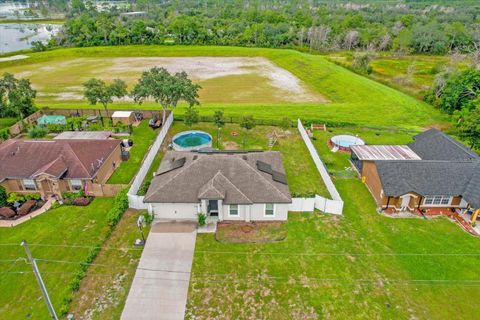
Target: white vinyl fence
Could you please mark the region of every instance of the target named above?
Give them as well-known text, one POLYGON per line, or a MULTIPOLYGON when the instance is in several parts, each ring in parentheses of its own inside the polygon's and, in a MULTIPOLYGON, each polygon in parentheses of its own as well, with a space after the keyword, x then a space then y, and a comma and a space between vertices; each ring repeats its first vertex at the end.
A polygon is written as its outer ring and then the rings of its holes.
POLYGON ((151 166, 153 162, 155 157, 159 151, 162 144, 173 121, 173 112, 171 112, 167 118, 165 122, 151 147, 147 155, 144 159, 141 167, 134 179, 134 180, 128 192, 129 207, 135 209, 147 209, 147 205, 143 203, 144 196, 138 196, 137 193, 151 166))
POLYGON ((293 198, 292 203, 290 207, 290 211, 313 211, 315 208, 326 213, 337 214, 342 214, 343 210, 343 201, 340 196, 327 171, 307 133, 299 118, 297 127, 304 142, 313 160, 332 199, 328 199, 317 195, 313 198, 293 198), (310 209, 308 210, 302 210, 304 209, 310 209))

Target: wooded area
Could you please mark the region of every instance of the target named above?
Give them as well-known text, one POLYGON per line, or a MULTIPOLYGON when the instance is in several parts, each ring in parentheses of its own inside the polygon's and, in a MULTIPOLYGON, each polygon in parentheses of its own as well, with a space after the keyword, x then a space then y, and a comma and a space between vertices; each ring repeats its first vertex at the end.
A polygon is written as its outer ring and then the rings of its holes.
POLYGON ((158 1, 140 0, 130 6, 131 11, 144 11, 141 16, 122 16, 120 11, 125 11, 125 7, 113 7, 107 12, 99 12, 94 5, 75 0, 71 4, 64 30, 57 38, 57 44, 79 46, 135 44, 164 44, 168 43, 270 47, 290 47, 321 51, 365 49, 379 51, 394 51, 404 53, 429 53, 442 54, 454 51, 468 53, 480 51, 480 23, 478 19, 480 3, 460 1, 437 2, 428 1, 408 1, 401 3, 393 3, 389 1, 361 1, 356 3, 297 0, 238 1, 234 0, 220 1, 207 0, 203 1, 158 1))

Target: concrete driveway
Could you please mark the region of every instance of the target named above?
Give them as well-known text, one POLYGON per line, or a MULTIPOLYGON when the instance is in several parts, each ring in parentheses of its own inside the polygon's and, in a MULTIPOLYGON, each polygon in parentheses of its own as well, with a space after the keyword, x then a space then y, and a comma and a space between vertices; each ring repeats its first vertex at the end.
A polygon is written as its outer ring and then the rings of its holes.
POLYGON ((195 223, 158 223, 152 227, 139 263, 121 318, 122 320, 161 319, 184 319, 192 263, 196 237, 195 223))

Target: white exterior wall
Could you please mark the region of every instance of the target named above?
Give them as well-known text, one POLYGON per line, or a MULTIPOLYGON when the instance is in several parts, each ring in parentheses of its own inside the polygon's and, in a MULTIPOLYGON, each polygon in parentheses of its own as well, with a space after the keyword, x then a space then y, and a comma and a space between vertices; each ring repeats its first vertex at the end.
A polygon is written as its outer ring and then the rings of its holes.
POLYGON ((173 219, 180 220, 182 219, 197 220, 197 215, 198 211, 199 203, 152 203, 148 205, 151 206, 151 211, 154 215, 154 219, 173 219))
POLYGON ((265 204, 253 204, 251 207, 251 220, 254 221, 270 221, 268 220, 276 221, 280 220, 284 221, 288 219, 288 214, 289 204, 285 204, 281 203, 283 204, 274 204, 274 216, 266 216, 264 215, 265 211, 265 204))

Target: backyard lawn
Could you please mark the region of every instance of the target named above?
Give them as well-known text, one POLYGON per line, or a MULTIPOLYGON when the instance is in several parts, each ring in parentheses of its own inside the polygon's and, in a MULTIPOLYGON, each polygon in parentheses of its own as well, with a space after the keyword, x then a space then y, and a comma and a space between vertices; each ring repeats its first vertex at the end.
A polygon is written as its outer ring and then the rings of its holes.
MULTIPOLYGON (((298 98, 293 102, 276 102, 270 98, 260 101, 258 93, 252 93, 251 98, 243 97, 236 102, 226 102, 225 97, 235 97, 242 93, 245 83, 251 86, 251 82, 263 86, 259 79, 245 82, 244 76, 237 79, 207 80, 214 83, 204 83, 205 102, 200 98, 202 104, 200 111, 202 115, 212 115, 215 110, 224 108, 226 116, 240 116, 246 114, 252 114, 258 118, 269 119, 280 119, 285 116, 336 123, 348 123, 376 127, 395 127, 420 128, 439 123, 446 123, 447 118, 429 105, 382 84, 358 75, 330 62, 324 57, 302 53, 292 50, 284 50, 249 48, 200 46, 120 46, 118 47, 102 47, 61 49, 31 54, 29 59, 5 62, 0 65, 0 72, 11 72, 29 77, 34 85, 40 85, 38 104, 53 107, 92 107, 82 99, 81 94, 64 94, 73 88, 78 88, 85 79, 78 76, 79 72, 86 78, 94 76, 110 77, 114 71, 117 77, 130 77, 129 70, 120 65, 107 72, 102 72, 98 75, 98 64, 91 64, 88 59, 94 58, 100 61, 100 67, 111 68, 111 58, 122 58, 125 64, 129 62, 129 58, 148 57, 262 57, 271 61, 275 66, 287 70, 299 80, 305 89, 321 96, 323 102, 308 102, 298 98), (218 89, 220 83, 226 80, 229 84, 218 89), (49 93, 54 94, 56 98, 48 97, 49 93)), ((130 102, 115 102, 115 108, 133 109, 135 105, 130 102)), ((141 105, 142 108, 158 108, 157 104, 150 102, 141 105)), ((185 110, 185 105, 181 104, 175 112, 182 114, 185 110)), ((263 93, 268 98, 273 94, 270 89, 263 93)), ((140 66, 135 69, 138 74, 143 70, 140 66)))
MULTIPOLYGON (((336 185, 345 203, 343 217, 316 213, 290 213, 287 224, 288 236, 283 242, 262 244, 227 244, 216 242, 213 235, 199 234, 197 238, 186 318, 191 319, 223 318, 316 319, 330 318, 387 319, 478 319, 478 307, 468 297, 476 297, 480 292, 480 277, 477 272, 478 268, 480 240, 467 234, 456 225, 444 218, 426 220, 420 219, 396 219, 384 217, 376 213, 376 206, 369 192, 358 178, 336 179, 336 185), (211 271, 205 276, 205 269, 211 271)), ((396 132, 363 131, 357 133, 369 143, 405 143, 410 141, 409 135, 396 132)), ((332 153, 325 146, 328 133, 316 134, 315 144, 323 159, 332 153)), ((330 171, 347 166, 348 154, 335 153, 335 166, 328 165, 330 171)))
POLYGON ((26 240, 30 245, 33 257, 40 259, 70 261, 75 263, 63 263, 43 261, 38 261, 38 265, 55 308, 59 312, 62 308, 64 300, 72 296, 70 285, 80 269, 80 263, 85 261, 93 249, 91 246, 99 246, 108 234, 109 228, 107 221, 107 213, 114 203, 114 198, 96 198, 89 206, 85 207, 64 206, 47 212, 31 220, 13 228, 0 228, 0 265, 2 269, 0 273, 0 314, 2 319, 49 319, 48 313, 39 288, 32 272, 31 266, 22 260, 26 257, 25 250, 20 246, 21 240, 26 240), (21 259, 16 262, 10 260, 21 259), (56 246, 47 246, 51 244, 56 246))
MULTIPOLYGON (((305 145, 296 128, 292 127, 285 137, 279 139, 271 150, 282 152, 282 159, 284 164, 291 193, 296 196, 317 194, 327 196, 329 195, 327 191, 305 145)), ((268 141, 268 137, 275 131, 282 135, 281 129, 269 126, 257 126, 250 132, 247 133, 236 124, 227 124, 221 132, 221 138, 218 144, 219 149, 232 149, 269 150, 268 141)), ((149 172, 146 177, 147 181, 151 180, 152 174, 157 170, 161 160, 161 156, 171 142, 172 137, 179 132, 193 129, 200 130, 210 133, 213 138, 213 147, 217 148, 217 130, 212 123, 199 123, 190 128, 180 121, 175 121, 168 133, 159 156, 157 156, 149 172)))
POLYGON ((155 139, 159 131, 151 129, 148 125, 148 120, 144 120, 138 127, 134 127, 130 137, 133 141, 133 146, 130 152, 130 157, 128 161, 121 163, 120 167, 116 169, 108 181, 109 184, 129 184, 138 171, 145 156, 151 145, 155 139))
POLYGON ((17 122, 17 119, 13 118, 0 118, 0 130, 11 126, 17 122))

